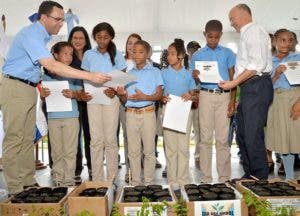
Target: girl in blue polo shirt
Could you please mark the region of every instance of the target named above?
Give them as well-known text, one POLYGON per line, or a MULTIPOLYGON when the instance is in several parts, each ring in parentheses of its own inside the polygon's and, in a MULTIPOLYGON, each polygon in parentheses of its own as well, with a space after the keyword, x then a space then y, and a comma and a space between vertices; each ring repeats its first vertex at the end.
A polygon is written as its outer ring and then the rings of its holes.
POLYGON ((300 92, 300 87, 290 85, 284 74, 288 65, 294 65, 296 61, 300 61, 300 55, 290 51, 294 41, 292 33, 286 29, 278 29, 274 35, 274 40, 276 47, 276 55, 272 57, 273 67, 271 75, 274 89, 274 96, 272 105, 270 106, 268 114, 266 146, 269 150, 281 153, 282 155, 282 159, 286 175, 286 180, 294 179, 294 154, 298 154, 300 151, 299 139, 300 141, 300 118, 293 118, 291 111, 294 105, 299 100, 300 92))
MULTIPOLYGON (((175 39, 174 42, 169 45, 167 58, 169 66, 162 71, 162 75, 164 83, 164 95, 162 100, 165 105, 171 99, 167 96, 170 94, 182 97, 183 100, 191 100, 196 88, 195 82, 190 71, 188 71, 188 58, 185 50, 184 41, 180 39, 175 39)), ((191 128, 191 112, 190 112, 186 134, 165 128, 163 130, 167 168, 167 174, 168 182, 172 187, 176 191, 179 187, 189 183, 189 144, 191 128)))
MULTIPOLYGON (((115 91, 111 88, 107 88, 104 92, 110 99, 110 105, 96 104, 87 104, 91 139, 90 149, 91 153, 92 177, 93 181, 104 181, 103 163, 104 153, 106 157, 106 180, 113 181, 117 175, 118 165, 118 155, 117 132, 119 112, 119 107, 120 105, 118 97, 115 96, 115 91)), ((81 68, 91 72, 101 71, 108 74, 115 69, 125 71, 126 67, 126 62, 121 52, 117 51, 115 44, 112 41, 115 35, 114 28, 109 24, 104 22, 96 25, 93 30, 92 35, 97 44, 97 47, 84 53, 81 68)))
MULTIPOLYGON (((55 75, 45 70, 43 77, 43 81, 62 81, 67 80, 69 83, 70 89, 63 90, 62 94, 67 98, 72 98, 72 111, 62 112, 47 112, 48 121, 49 135, 51 142, 51 154, 53 162, 52 168, 54 185, 60 185, 69 186, 74 185, 74 181, 76 162, 76 160, 79 127, 79 119, 78 121, 79 113, 77 103, 78 96, 77 91, 81 89, 80 80, 77 79, 65 78, 55 75)), ((56 60, 68 65, 70 65, 73 59, 73 48, 71 44, 67 42, 57 42, 52 48, 52 52, 56 60)), ((42 89, 41 96, 46 96, 50 94, 49 89, 42 89)))
POLYGON ((129 71, 128 73, 136 77, 136 81, 126 85, 126 92, 123 87, 117 89, 118 94, 125 103, 126 101, 126 123, 128 143, 128 155, 130 164, 130 168, 132 176, 132 185, 140 185, 144 183, 146 185, 153 184, 155 179, 155 165, 156 161, 155 154, 156 119, 154 102, 161 100, 163 82, 160 70, 152 66, 152 64, 147 63, 147 58, 150 52, 150 45, 145 41, 142 40, 135 42, 133 49, 133 56, 135 64, 134 68, 129 71), (144 153, 144 181, 142 181, 141 174, 141 157, 144 153))

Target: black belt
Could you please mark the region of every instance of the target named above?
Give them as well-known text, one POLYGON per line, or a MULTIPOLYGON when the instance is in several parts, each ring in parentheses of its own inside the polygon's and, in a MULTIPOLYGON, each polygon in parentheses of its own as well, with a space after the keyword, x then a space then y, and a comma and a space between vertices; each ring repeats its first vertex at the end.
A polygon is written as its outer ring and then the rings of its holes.
POLYGON ((3 77, 10 79, 17 80, 22 82, 33 87, 35 87, 39 84, 38 83, 34 83, 28 80, 26 80, 16 77, 6 74, 3 74, 3 77))
POLYGON ((212 93, 219 93, 217 94, 222 93, 226 93, 230 92, 230 90, 216 89, 209 89, 201 87, 200 90, 202 91, 206 91, 212 93))
POLYGON ((137 109, 141 109, 151 106, 153 106, 153 104, 150 104, 145 106, 139 107, 129 107, 127 108, 137 109))

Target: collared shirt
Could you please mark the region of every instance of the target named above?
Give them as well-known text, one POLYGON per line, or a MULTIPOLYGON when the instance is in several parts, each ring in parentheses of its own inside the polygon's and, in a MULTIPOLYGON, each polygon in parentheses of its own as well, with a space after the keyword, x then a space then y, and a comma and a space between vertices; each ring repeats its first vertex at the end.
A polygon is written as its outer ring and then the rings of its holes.
MULTIPOLYGON (((76 99, 71 99, 72 107, 72 111, 60 112, 48 112, 48 117, 49 119, 68 118, 77 118, 79 117, 79 113, 76 99)), ((42 78, 44 82, 45 81, 65 81, 65 80, 69 82, 69 89, 74 90, 79 90, 83 87, 80 86, 80 80, 76 79, 60 77, 60 76, 50 74, 46 72, 45 72, 42 78)))
POLYGON ((178 96, 181 96, 191 90, 196 89, 196 86, 195 81, 192 76, 191 72, 186 69, 183 67, 178 71, 175 70, 170 66, 162 71, 162 76, 164 84, 164 95, 168 95, 170 94, 178 96))
POLYGON ((256 71, 256 75, 260 75, 264 72, 270 72, 272 68, 271 42, 270 38, 267 32, 259 25, 255 23, 251 22, 241 28, 240 33, 241 33, 239 42, 238 47, 236 62, 235 71, 235 77, 241 74, 245 70, 252 70, 256 71))
POLYGON ((50 41, 51 37, 43 25, 39 22, 35 22, 35 23, 22 29, 16 36, 11 46, 7 55, 6 60, 2 69, 3 73, 26 80, 36 83, 40 82, 41 73, 39 60, 52 57, 52 55, 46 46, 49 41, 50 41))
MULTIPOLYGON (((148 95, 152 95, 155 94, 157 86, 162 86, 164 85, 160 70, 154 67, 150 64, 148 62, 142 69, 138 69, 135 67, 128 72, 128 74, 134 75, 137 79, 137 80, 133 82, 128 84, 126 87, 128 95, 129 96, 135 94, 137 89, 141 90, 144 94, 148 95)), ((153 104, 155 102, 153 101, 141 101, 127 100, 125 107, 142 107, 153 104)))
POLYGON ((109 53, 107 51, 103 54, 98 51, 98 48, 94 48, 85 52, 83 58, 81 66, 82 69, 92 72, 101 72, 108 73, 115 69, 120 70, 122 70, 126 68, 126 62, 121 52, 117 51, 116 53, 115 60, 115 65, 112 65, 112 64, 109 53))
MULTIPOLYGON (((229 80, 229 71, 227 71, 235 65, 235 55, 231 49, 219 45, 214 49, 212 49, 206 45, 206 46, 200 49, 193 54, 191 60, 190 66, 191 70, 195 70, 195 62, 198 61, 217 61, 218 63, 218 68, 220 76, 225 80, 229 80)), ((201 87, 203 87, 209 89, 219 89, 218 84, 210 83, 205 83, 201 82, 201 87)))
MULTIPOLYGON (((279 59, 275 56, 272 57, 273 66, 272 71, 271 77, 273 77, 275 75, 275 71, 279 64, 286 62, 296 61, 300 61, 300 54, 298 53, 299 54, 291 52, 290 51, 289 55, 282 59, 281 60, 279 59)), ((273 85, 274 89, 282 88, 285 89, 291 89, 293 86, 290 85, 284 73, 283 72, 275 82, 273 85)))

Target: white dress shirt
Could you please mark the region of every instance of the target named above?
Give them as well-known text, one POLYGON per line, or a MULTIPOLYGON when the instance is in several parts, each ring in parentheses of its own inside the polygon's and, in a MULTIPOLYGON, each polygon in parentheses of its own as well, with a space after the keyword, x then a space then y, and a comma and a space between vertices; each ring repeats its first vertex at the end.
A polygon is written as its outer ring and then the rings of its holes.
POLYGON ((266 72, 270 73, 272 68, 271 42, 270 38, 267 32, 259 25, 255 23, 251 22, 241 28, 240 32, 241 34, 236 58, 235 73, 235 77, 241 74, 245 70, 252 70, 256 71, 256 75, 261 75, 266 72))

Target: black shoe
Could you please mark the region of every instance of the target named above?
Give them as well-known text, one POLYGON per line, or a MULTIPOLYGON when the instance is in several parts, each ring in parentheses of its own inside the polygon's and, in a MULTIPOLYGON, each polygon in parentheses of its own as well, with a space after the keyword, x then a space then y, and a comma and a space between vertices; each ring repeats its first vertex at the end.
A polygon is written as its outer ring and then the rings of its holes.
POLYGON ((23 186, 23 188, 24 190, 28 188, 35 187, 39 187, 41 186, 37 183, 35 183, 35 184, 23 186))
POLYGON ((269 174, 274 172, 274 162, 268 162, 269 170, 269 174))

